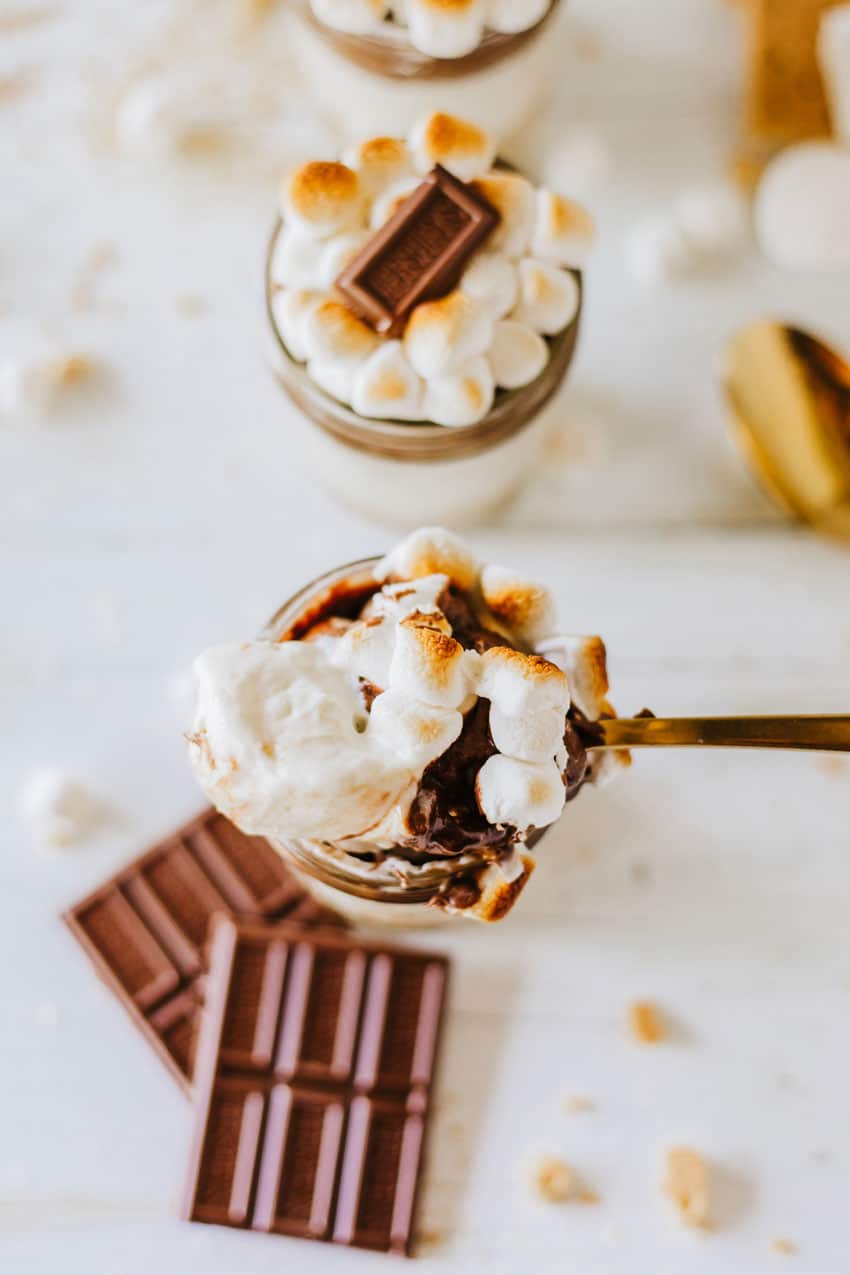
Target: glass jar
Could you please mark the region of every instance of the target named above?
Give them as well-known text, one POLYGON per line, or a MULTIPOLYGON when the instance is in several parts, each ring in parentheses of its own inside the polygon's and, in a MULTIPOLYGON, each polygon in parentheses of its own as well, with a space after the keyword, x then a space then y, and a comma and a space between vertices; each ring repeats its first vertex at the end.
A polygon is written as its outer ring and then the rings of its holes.
MULTIPOLYGON (((339 844, 305 840, 275 839, 271 843, 319 901, 358 924, 374 924, 406 928, 419 928, 442 923, 451 917, 446 911, 429 905, 444 884, 479 862, 473 855, 433 861, 419 867, 403 861, 404 880, 400 875, 400 863, 385 846, 372 845, 371 849, 382 852, 382 862, 374 863, 359 859, 339 844)), ((312 581, 285 603, 269 621, 259 638, 271 641, 299 638, 322 618, 333 613, 334 602, 342 596, 365 598, 370 589, 380 587, 374 573, 380 558, 370 558, 339 567, 312 581)), ((365 852, 371 848, 368 842, 359 841, 357 846, 365 852)))
POLYGON ((371 134, 406 131, 421 114, 438 103, 440 109, 475 121, 500 140, 509 138, 531 119, 552 85, 559 65, 559 16, 564 6, 554 0, 545 16, 531 29, 513 34, 488 33, 476 49, 460 58, 435 58, 414 48, 403 29, 388 28, 379 35, 354 35, 333 28, 315 18, 308 0, 296 0, 293 40, 297 65, 309 68, 309 82, 320 108, 332 117, 350 141, 371 134))
POLYGON ((322 390, 287 350, 275 321, 271 302, 276 288, 271 276, 271 263, 282 222, 277 221, 266 261, 265 292, 269 360, 278 382, 299 411, 301 426, 298 436, 301 453, 322 483, 339 501, 367 519, 409 531, 422 524, 444 523, 456 527, 468 526, 503 508, 506 501, 522 486, 539 457, 545 439, 557 423, 557 395, 571 365, 577 343, 582 307, 582 274, 573 271, 580 292, 576 316, 565 330, 548 341, 550 356, 546 367, 532 383, 518 390, 498 392, 494 405, 483 421, 455 429, 428 423, 391 421, 363 418, 322 390))

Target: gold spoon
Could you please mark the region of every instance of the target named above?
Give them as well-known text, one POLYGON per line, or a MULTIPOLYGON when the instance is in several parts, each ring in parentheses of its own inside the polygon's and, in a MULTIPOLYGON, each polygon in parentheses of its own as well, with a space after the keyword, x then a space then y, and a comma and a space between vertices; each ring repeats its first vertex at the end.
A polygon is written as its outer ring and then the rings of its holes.
POLYGON ((824 533, 850 541, 850 365, 828 346, 803 330, 766 320, 749 325, 734 335, 721 360, 719 373, 731 414, 731 429, 757 478, 783 511, 824 533))
POLYGON ((814 750, 819 751, 850 752, 850 714, 843 715, 693 718, 671 719, 648 717, 603 720, 593 725, 601 730, 602 739, 590 748, 623 749, 651 746, 686 747, 690 746, 814 750))

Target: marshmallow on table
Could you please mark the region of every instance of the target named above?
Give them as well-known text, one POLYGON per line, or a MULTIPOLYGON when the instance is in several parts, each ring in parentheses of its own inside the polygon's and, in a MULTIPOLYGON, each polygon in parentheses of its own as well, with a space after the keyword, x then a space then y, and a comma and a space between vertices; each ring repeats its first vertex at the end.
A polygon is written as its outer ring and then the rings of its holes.
POLYGON ((745 245, 749 229, 749 219, 745 198, 730 183, 720 182, 713 185, 686 190, 676 200, 673 209, 673 218, 687 238, 706 258, 717 261, 731 256, 745 245))
POLYGON ((477 690, 480 696, 490 700, 504 715, 515 716, 556 708, 562 712, 565 717, 570 705, 570 690, 567 676, 563 670, 540 655, 523 653, 508 647, 494 647, 484 653, 481 660, 477 690))
POLYGON ((511 569, 488 563, 482 570, 480 580, 482 597, 487 607, 509 630, 517 640, 533 647, 556 630, 557 619, 555 601, 550 590, 544 586, 527 580, 511 569))
POLYGON ((593 245, 595 234, 593 222, 586 210, 578 203, 542 188, 537 194, 536 216, 531 245, 531 253, 541 260, 574 269, 581 269, 586 262, 593 245))
POLYGON ((463 727, 463 716, 455 709, 426 704, 413 699, 401 689, 389 689, 373 701, 368 730, 388 751, 397 756, 409 767, 421 771, 444 753, 458 739, 463 727))
POLYGON ((299 362, 305 362, 309 356, 304 340, 304 326, 308 315, 328 298, 322 293, 308 289, 286 289, 274 293, 271 300, 271 309, 278 332, 293 359, 299 362))
POLYGON ((378 565, 375 572, 376 579, 398 581, 397 592, 403 592, 409 582, 418 581, 420 585, 430 584, 443 575, 453 584, 466 591, 472 590, 478 580, 479 568, 477 561, 470 553, 464 541, 451 532, 441 527, 426 527, 417 529, 396 546, 378 565))
POLYGON ((664 214, 650 217, 638 222, 628 230, 625 242, 626 264, 633 277, 640 283, 655 285, 688 273, 699 264, 700 257, 699 250, 673 216, 664 214))
POLYGON ((412 129, 409 142, 418 172, 427 175, 438 163, 464 182, 489 172, 495 156, 495 147, 488 135, 474 124, 442 112, 435 112, 419 120, 412 129))
POLYGON ((421 304, 411 314, 404 335, 405 352, 415 371, 425 379, 444 376, 458 368, 469 360, 485 353, 491 344, 494 320, 484 307, 463 292, 457 290, 438 300, 421 304))
POLYGON ((516 303, 518 291, 518 277, 515 265, 502 253, 483 252, 475 255, 459 282, 459 290, 474 300, 496 320, 508 314, 516 303))
POLYGON ((381 24, 389 12, 390 4, 385 0, 311 0, 312 11, 318 20, 333 28, 351 34, 373 34, 380 29, 381 24))
POLYGON ((413 158, 405 142, 400 139, 389 137, 374 137, 349 148, 345 155, 346 164, 357 172, 362 188, 369 198, 374 198, 387 188, 413 173, 413 158))
POLYGON ((507 390, 517 389, 529 384, 539 376, 547 365, 549 357, 548 347, 543 338, 529 327, 512 320, 503 320, 496 323, 492 345, 488 353, 488 358, 496 385, 507 390))
POLYGON ((438 627, 433 627, 415 612, 397 626, 395 646, 390 667, 390 687, 422 703, 448 708, 458 708, 469 692, 468 667, 463 646, 438 627))
POLYGON ((487 0, 486 21, 488 27, 501 34, 515 34, 528 29, 541 21, 550 8, 553 0, 487 0))
POLYGON ((495 384, 490 364, 483 355, 470 360, 454 371, 443 376, 433 377, 426 381, 423 409, 424 418, 443 427, 462 428, 476 424, 485 418, 493 404, 495 393, 495 384))
POLYGON ((564 810, 566 794, 563 780, 555 761, 532 763, 497 754, 488 759, 478 773, 476 781, 476 792, 479 808, 490 823, 523 829, 545 827, 555 822, 564 810))
POLYGON ((500 252, 511 258, 518 258, 528 251, 537 216, 537 196, 534 186, 525 178, 517 174, 495 170, 473 181, 473 186, 499 213, 500 221, 488 238, 487 249, 491 252, 500 252))
POLYGON ((807 143, 786 148, 769 164, 761 180, 754 206, 754 223, 759 244, 765 255, 780 265, 792 267, 822 266, 850 263, 850 152, 828 143, 807 143))
POLYGON ((579 305, 579 287, 573 275, 550 263, 527 257, 519 262, 519 298, 510 318, 544 335, 554 335, 564 330, 577 314, 579 305))
POLYGON ((427 0, 405 0, 404 8, 411 41, 416 48, 434 58, 455 58, 464 56, 477 48, 482 39, 485 11, 484 0, 427 0))
POLYGON ((105 818, 106 808, 82 783, 62 769, 51 767, 40 767, 30 772, 24 782, 19 802, 20 815, 30 825, 35 843, 39 846, 56 849, 82 842, 96 831, 105 818))
POLYGON ((362 222, 363 197, 357 173, 340 162, 314 161, 302 165, 284 179, 281 189, 281 210, 286 224, 316 238, 327 238, 347 228, 354 228, 362 222))
POLYGON ((381 228, 387 222, 421 185, 421 179, 417 176, 407 176, 391 183, 382 191, 375 198, 370 211, 369 220, 370 227, 373 231, 381 228))
POLYGON ((322 259, 325 246, 323 242, 285 224, 277 235, 270 264, 270 275, 272 282, 287 288, 304 289, 322 289, 322 259))
POLYGON ((321 244, 321 253, 318 260, 318 278, 320 286, 326 290, 330 290, 346 266, 362 248, 371 237, 370 232, 365 229, 340 234, 321 244))
POLYGON ((352 387, 351 406, 358 415, 374 419, 417 420, 422 419, 424 384, 411 367, 400 341, 388 341, 377 348, 358 368, 352 387))

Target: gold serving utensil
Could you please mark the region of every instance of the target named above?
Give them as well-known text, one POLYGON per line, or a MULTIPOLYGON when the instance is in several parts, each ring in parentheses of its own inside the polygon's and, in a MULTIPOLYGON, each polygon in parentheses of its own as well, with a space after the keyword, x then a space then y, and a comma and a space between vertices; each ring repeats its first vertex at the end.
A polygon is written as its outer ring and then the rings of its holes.
POLYGON ((800 329, 767 320, 746 326, 734 336, 721 359, 719 374, 729 407, 731 429, 757 479, 784 512, 813 526, 818 531, 850 542, 850 365, 826 344, 800 329))
POLYGON ((594 723, 601 731, 601 742, 589 747, 607 749, 628 749, 644 747, 714 747, 781 749, 850 752, 850 713, 846 715, 682 718, 665 719, 648 716, 631 719, 610 719, 594 723))

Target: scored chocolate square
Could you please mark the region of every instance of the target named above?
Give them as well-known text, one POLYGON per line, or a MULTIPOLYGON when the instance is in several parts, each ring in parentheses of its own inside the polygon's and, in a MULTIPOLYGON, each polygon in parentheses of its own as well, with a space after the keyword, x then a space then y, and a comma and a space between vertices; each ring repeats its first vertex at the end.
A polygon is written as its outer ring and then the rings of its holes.
POLYGON ((405 1254, 411 1247, 448 970, 447 959, 432 953, 365 943, 351 932, 219 921, 214 934, 208 997, 198 1048, 196 1083, 198 1119, 184 1210, 189 1220, 405 1254))
POLYGON ((247 836, 211 807, 137 858, 62 916, 90 957, 98 972, 183 1088, 190 1088, 196 1027, 202 1005, 210 920, 217 913, 268 919, 285 918, 303 923, 343 924, 335 914, 319 906, 264 838, 247 836))
POLYGON ((378 332, 390 336, 399 336, 414 308, 422 302, 448 294, 457 283, 469 258, 499 224, 500 214, 482 195, 438 165, 338 276, 335 286, 351 309, 378 332))

